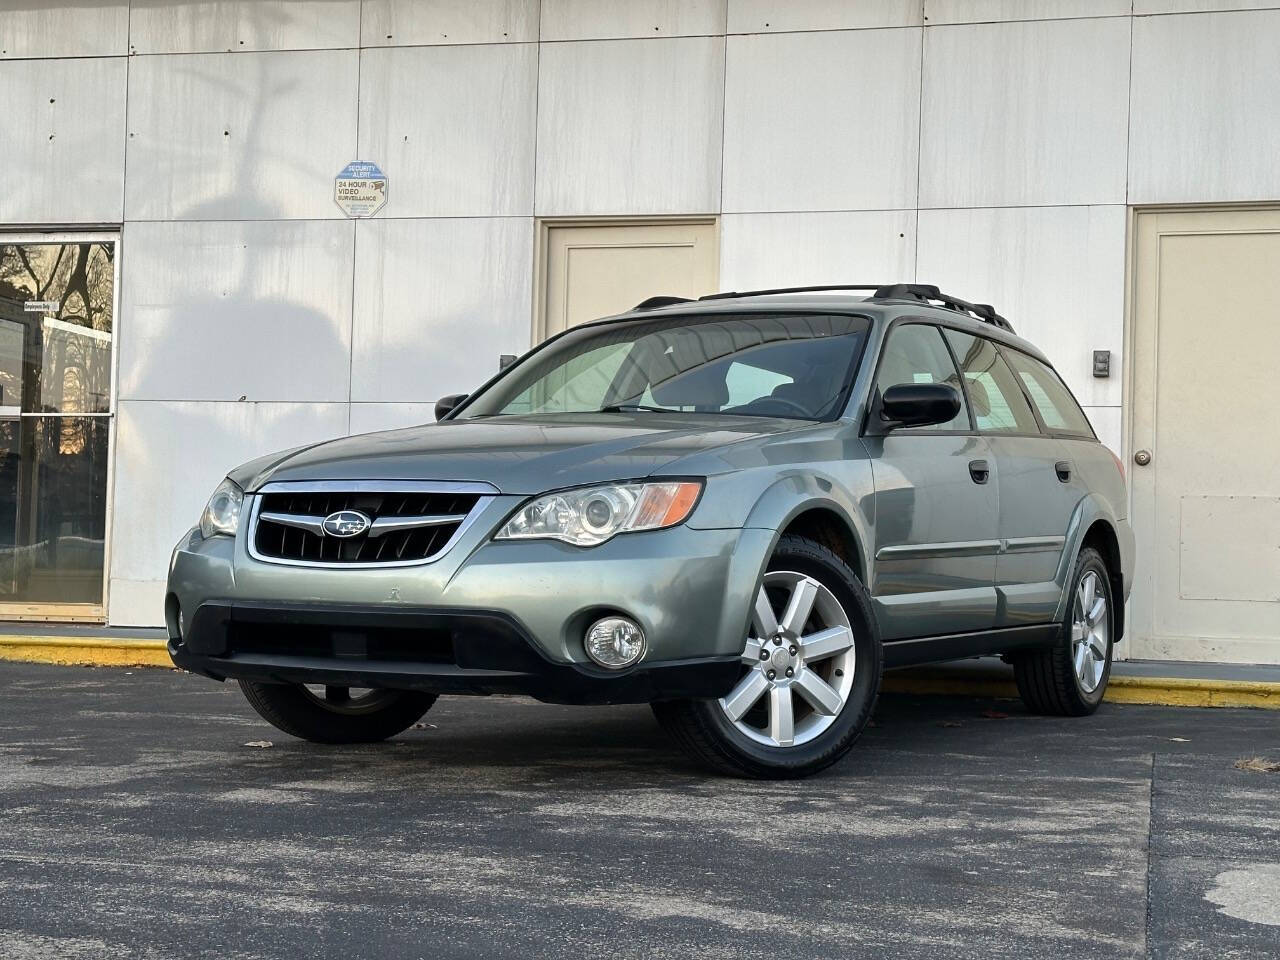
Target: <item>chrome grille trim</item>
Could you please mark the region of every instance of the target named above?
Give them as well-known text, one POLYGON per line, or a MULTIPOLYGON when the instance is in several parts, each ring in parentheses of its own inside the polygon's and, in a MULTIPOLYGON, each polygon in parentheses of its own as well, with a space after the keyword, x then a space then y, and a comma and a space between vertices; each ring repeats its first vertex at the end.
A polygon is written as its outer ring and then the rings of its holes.
POLYGON ((455 514, 453 515, 409 516, 401 517, 382 517, 374 520, 368 532, 369 537, 378 537, 395 531, 453 524, 464 522, 468 514, 455 514))
POLYGON ((500 492, 492 485, 480 482, 433 481, 353 481, 293 481, 268 483, 246 496, 250 501, 245 535, 248 555, 259 562, 289 566, 348 570, 418 566, 434 562, 450 551, 500 492), (259 518, 316 533, 325 518, 298 514, 260 513, 264 496, 278 493, 378 493, 477 494, 477 499, 468 514, 458 514, 377 518, 367 535, 374 537, 405 530, 460 522, 458 527, 444 544, 429 556, 407 560, 359 561, 328 561, 291 559, 260 554, 256 546, 259 518))

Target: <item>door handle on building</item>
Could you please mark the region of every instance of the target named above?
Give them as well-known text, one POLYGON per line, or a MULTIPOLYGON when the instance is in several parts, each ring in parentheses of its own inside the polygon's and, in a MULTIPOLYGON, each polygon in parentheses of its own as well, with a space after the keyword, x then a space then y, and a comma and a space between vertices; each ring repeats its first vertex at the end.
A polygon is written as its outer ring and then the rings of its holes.
POLYGON ((1139 466, 1145 467, 1151 463, 1152 457, 1151 453, 1147 450, 1143 449, 1136 452, 1134 456, 1134 462, 1139 466))

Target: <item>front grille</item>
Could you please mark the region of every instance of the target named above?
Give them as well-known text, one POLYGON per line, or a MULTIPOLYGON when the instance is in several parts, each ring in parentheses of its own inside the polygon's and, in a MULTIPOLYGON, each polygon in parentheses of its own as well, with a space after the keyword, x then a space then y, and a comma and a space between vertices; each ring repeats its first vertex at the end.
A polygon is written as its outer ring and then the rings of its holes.
POLYGON ((373 491, 293 490, 274 492, 266 491, 258 497, 255 513, 256 525, 250 533, 254 554, 261 559, 307 564, 339 565, 384 564, 424 562, 439 556, 480 501, 481 493, 398 490, 373 491), (341 511, 357 511, 374 522, 366 532, 348 538, 324 534, 323 519, 341 511))

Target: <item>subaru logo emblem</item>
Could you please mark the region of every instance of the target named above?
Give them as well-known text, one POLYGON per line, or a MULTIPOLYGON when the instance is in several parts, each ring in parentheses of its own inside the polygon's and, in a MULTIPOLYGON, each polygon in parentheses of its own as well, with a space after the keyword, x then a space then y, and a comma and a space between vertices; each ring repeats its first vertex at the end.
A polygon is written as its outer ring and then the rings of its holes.
POLYGON ((372 521, 367 515, 355 510, 341 510, 330 514, 323 520, 322 527, 325 535, 340 538, 350 538, 360 535, 370 528, 372 521))

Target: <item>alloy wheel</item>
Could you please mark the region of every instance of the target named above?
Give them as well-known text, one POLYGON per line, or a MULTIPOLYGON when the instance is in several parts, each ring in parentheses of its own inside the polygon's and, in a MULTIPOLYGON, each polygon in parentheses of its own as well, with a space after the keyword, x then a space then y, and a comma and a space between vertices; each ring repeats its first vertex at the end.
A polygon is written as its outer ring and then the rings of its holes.
POLYGON ((749 635, 741 657, 746 671, 732 691, 718 702, 722 711, 740 732, 756 742, 775 747, 790 747, 810 741, 828 729, 842 712, 853 685, 855 666, 854 633, 848 616, 834 594, 816 579, 794 571, 773 571, 766 573, 755 602, 749 635))
POLYGON ((1087 570, 1077 585, 1073 607, 1071 634, 1073 663, 1076 676, 1082 690, 1092 694, 1099 686, 1105 669, 1109 643, 1109 620, 1105 593, 1100 588, 1099 574, 1094 570, 1087 570))

